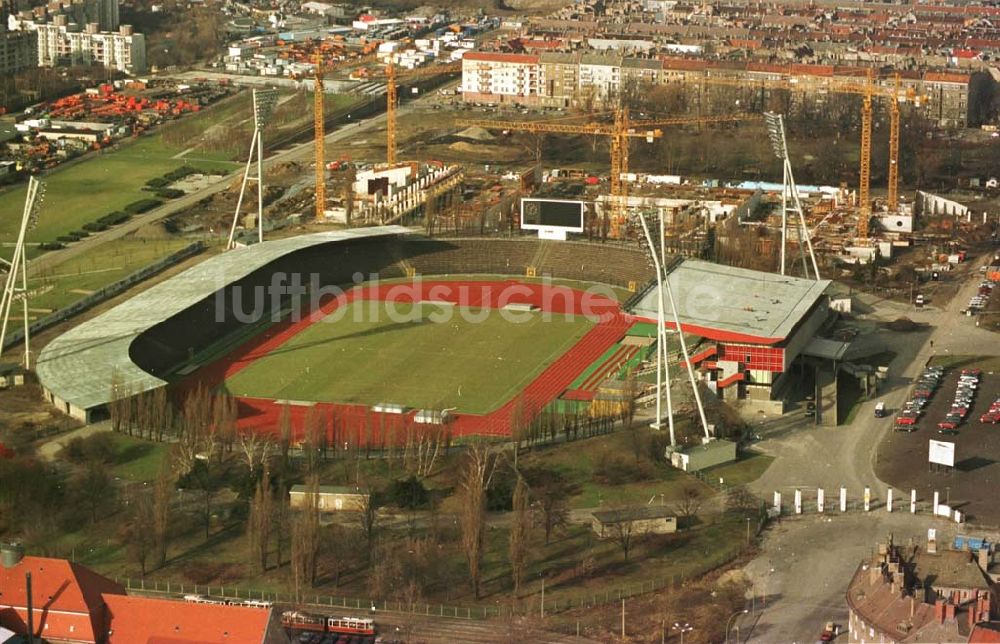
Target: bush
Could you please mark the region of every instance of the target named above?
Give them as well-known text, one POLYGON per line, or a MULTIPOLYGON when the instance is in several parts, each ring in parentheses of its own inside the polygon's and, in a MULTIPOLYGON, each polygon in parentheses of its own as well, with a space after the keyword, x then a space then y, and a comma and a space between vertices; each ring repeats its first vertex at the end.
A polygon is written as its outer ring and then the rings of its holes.
POLYGON ((164 177, 155 177, 155 178, 148 180, 145 185, 151 188, 161 188, 165 187, 171 183, 171 181, 164 177))
POLYGON ((69 234, 74 236, 79 240, 88 237, 90 234, 90 232, 86 230, 77 230, 69 234))
POLYGON ((62 458, 74 464, 96 463, 105 465, 115 462, 115 445, 113 437, 109 434, 101 432, 85 437, 77 437, 70 440, 64 448, 61 454, 62 458))
POLYGON ((154 194, 158 197, 162 199, 175 199, 184 196, 185 192, 181 190, 166 188, 162 189, 156 190, 154 194))
POLYGON ((128 213, 120 211, 115 211, 98 219, 97 222, 108 226, 112 226, 120 224, 130 219, 131 215, 128 213))
POLYGON ((430 494, 422 482, 413 475, 407 478, 393 481, 386 492, 386 501, 391 504, 403 509, 418 509, 428 506, 430 499, 430 494))
POLYGON ((166 180, 167 183, 171 183, 193 174, 199 173, 199 169, 186 165, 178 168, 165 174, 162 178, 166 180))
POLYGON ((83 225, 83 230, 91 232, 98 232, 106 230, 108 227, 108 225, 100 222, 91 222, 83 225))
POLYGON ((39 244, 38 249, 45 251, 59 250, 64 248, 67 246, 63 243, 59 242, 44 242, 39 244))
POLYGON ((130 203, 124 207, 124 211, 129 214, 132 215, 143 213, 162 205, 162 201, 158 199, 144 199, 130 203))
POLYGON ((71 235, 61 235, 57 237, 57 241, 65 244, 70 243, 77 241, 77 239, 71 235))

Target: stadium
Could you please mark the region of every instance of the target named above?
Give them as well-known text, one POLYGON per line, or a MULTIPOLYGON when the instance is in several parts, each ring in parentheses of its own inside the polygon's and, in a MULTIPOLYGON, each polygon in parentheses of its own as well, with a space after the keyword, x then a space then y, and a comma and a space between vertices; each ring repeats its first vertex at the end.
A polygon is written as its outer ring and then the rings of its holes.
MULTIPOLYGON (((239 427, 273 430, 285 409, 298 429, 311 409, 338 419, 345 431, 371 437, 372 425, 385 432, 418 423, 448 424, 452 436, 509 434, 514 414, 535 415, 552 404, 586 413, 603 383, 619 379, 651 352, 650 301, 655 292, 654 270, 645 251, 639 247, 585 242, 553 242, 523 237, 508 239, 430 239, 403 227, 385 226, 305 235, 267 242, 218 255, 149 289, 54 339, 41 353, 36 368, 47 399, 59 409, 88 423, 107 418, 114 382, 131 396, 167 386, 179 397, 196 387, 224 391, 238 399, 239 427)), ((762 289, 770 293, 768 311, 757 311, 751 320, 707 314, 680 302, 682 329, 694 340, 692 354, 707 381, 717 381, 715 361, 726 364, 724 342, 738 342, 742 353, 756 343, 781 355, 775 364, 748 368, 786 372, 826 314, 825 283, 782 277, 677 258, 671 264, 670 278, 682 295, 713 279, 733 298, 727 308, 746 311, 739 298, 760 298, 762 289)))

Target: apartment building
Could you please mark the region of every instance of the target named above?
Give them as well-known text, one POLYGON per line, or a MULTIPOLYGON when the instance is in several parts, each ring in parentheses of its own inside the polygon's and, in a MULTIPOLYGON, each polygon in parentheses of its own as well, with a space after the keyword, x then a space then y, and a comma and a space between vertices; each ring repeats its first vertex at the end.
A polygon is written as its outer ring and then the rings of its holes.
MULTIPOLYGON (((571 53, 548 52, 537 55, 477 52, 470 52, 463 58, 463 90, 466 101, 550 107, 601 107, 614 100, 625 90, 633 91, 647 85, 683 85, 689 110, 704 114, 732 111, 734 103, 768 109, 773 95, 791 90, 791 105, 800 104, 805 96, 822 103, 829 96, 840 94, 860 94, 868 80, 869 68, 863 66, 706 60, 676 57, 648 58, 623 57, 612 53, 575 52, 571 53)), ((970 73, 953 71, 905 70, 899 73, 900 93, 905 96, 905 102, 940 127, 959 128, 967 126, 970 73)), ((872 82, 884 89, 895 88, 896 76, 875 74, 872 82)))
POLYGON ((25 69, 37 66, 37 46, 36 35, 30 32, 12 31, 6 29, 6 24, 1 24, 0 29, 0 75, 8 76, 25 69))
POLYGON ((51 23, 42 24, 22 23, 37 32, 37 61, 39 66, 86 65, 98 63, 131 74, 138 74, 146 71, 146 51, 144 35, 134 32, 130 25, 123 25, 115 32, 100 31, 98 23, 90 23, 82 30, 75 24, 69 23, 65 15, 57 15, 51 23))
POLYGON ((524 105, 540 105, 542 82, 539 55, 478 52, 467 52, 463 58, 463 67, 462 90, 464 100, 471 102, 502 103, 512 103, 524 105))

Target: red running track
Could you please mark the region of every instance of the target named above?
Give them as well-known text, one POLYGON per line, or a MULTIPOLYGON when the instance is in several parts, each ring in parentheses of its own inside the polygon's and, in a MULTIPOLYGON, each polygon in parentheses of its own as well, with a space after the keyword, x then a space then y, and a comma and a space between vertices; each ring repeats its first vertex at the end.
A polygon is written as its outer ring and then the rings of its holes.
MULTIPOLYGON (((532 416, 561 394, 578 375, 623 337, 633 320, 621 311, 617 301, 605 296, 560 286, 522 283, 513 279, 499 282, 460 281, 427 281, 358 287, 324 303, 318 312, 299 320, 277 323, 265 332, 243 344, 227 356, 203 368, 179 385, 180 392, 189 391, 198 385, 213 388, 286 342, 309 326, 347 303, 364 300, 391 302, 441 301, 464 307, 501 308, 508 305, 530 305, 549 313, 585 315, 595 320, 595 326, 569 350, 552 363, 524 389, 521 395, 485 415, 457 413, 447 427, 452 436, 509 434, 512 412, 519 407, 528 416, 532 416)), ((334 445, 394 442, 413 430, 432 432, 434 428, 413 423, 414 410, 404 414, 376 413, 366 406, 335 403, 318 403, 310 406, 290 405, 289 410, 296 435, 301 435, 309 408, 326 429, 329 442, 334 445)), ((270 399, 237 397, 240 412, 239 429, 276 431, 282 406, 270 399)))

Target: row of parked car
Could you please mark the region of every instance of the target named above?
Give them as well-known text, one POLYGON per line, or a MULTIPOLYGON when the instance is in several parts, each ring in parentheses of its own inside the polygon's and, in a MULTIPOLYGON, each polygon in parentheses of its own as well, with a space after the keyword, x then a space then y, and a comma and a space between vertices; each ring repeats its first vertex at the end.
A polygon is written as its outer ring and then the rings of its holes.
POLYGON ((924 409, 939 386, 944 374, 944 369, 940 367, 926 367, 917 380, 910 398, 903 406, 895 421, 895 430, 909 432, 917 430, 917 421, 924 414, 924 409))
POLYGON ((986 308, 994 285, 991 281, 985 280, 980 283, 977 293, 970 299, 966 312, 969 314, 977 314, 986 308))
POLYGON ((997 397, 991 404, 987 412, 981 415, 980 421, 985 424, 996 424, 1000 423, 1000 397, 997 397))
POLYGON ((958 427, 964 422, 972 408, 981 377, 981 369, 963 369, 958 380, 955 396, 952 405, 943 421, 938 423, 938 430, 940 434, 958 435, 958 427))

